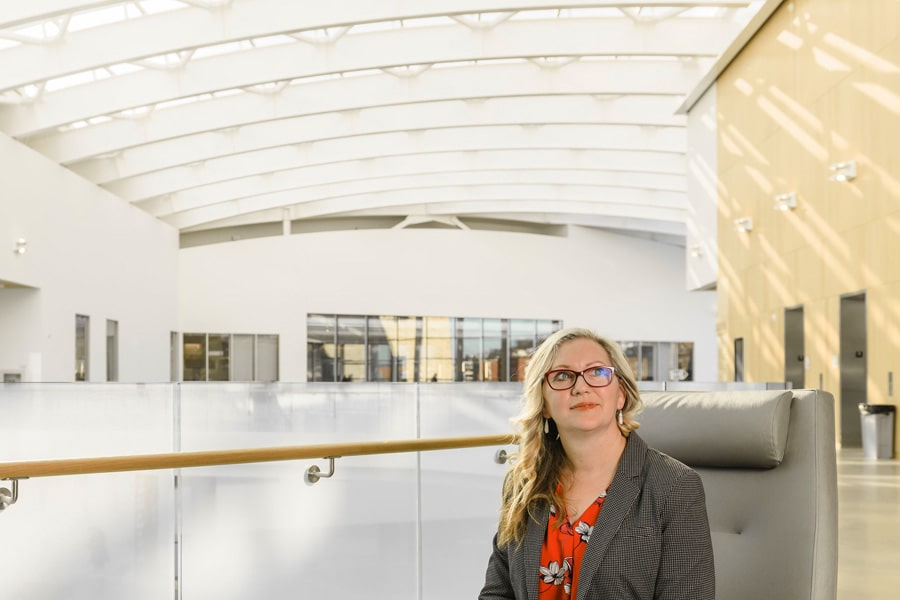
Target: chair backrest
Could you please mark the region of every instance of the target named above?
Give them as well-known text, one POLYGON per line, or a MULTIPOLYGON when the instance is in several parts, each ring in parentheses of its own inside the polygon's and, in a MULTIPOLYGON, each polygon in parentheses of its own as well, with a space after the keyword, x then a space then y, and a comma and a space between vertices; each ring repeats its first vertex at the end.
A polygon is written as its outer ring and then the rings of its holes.
POLYGON ((836 599, 838 514, 834 410, 833 395, 819 390, 779 390, 775 391, 642 392, 645 410, 638 417, 640 434, 649 445, 693 467, 703 478, 715 556, 717 597, 726 600, 832 600, 836 599))

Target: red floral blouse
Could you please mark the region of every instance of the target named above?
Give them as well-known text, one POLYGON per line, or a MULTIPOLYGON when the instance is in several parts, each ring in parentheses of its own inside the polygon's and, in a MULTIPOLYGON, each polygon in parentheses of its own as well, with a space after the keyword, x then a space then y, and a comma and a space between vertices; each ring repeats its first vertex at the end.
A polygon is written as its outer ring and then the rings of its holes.
POLYGON ((578 570, 589 539, 605 499, 605 494, 594 501, 573 525, 567 514, 560 528, 556 526, 556 509, 552 506, 546 535, 542 546, 539 588, 539 600, 569 600, 576 597, 578 570))

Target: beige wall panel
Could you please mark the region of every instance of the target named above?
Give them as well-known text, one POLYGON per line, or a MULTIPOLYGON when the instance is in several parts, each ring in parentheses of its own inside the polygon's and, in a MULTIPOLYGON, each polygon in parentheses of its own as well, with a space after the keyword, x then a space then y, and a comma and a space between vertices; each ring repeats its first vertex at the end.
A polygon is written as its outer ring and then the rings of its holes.
POLYGON ((826 296, 837 296, 858 291, 865 288, 862 263, 863 238, 865 231, 864 225, 839 233, 835 238, 827 240, 824 249, 824 265, 826 276, 824 282, 824 291, 826 296))
POLYGON ((719 287, 720 374, 728 381, 733 367, 733 338, 745 338, 745 372, 747 381, 780 380, 783 376, 783 311, 786 306, 803 305, 805 343, 809 360, 805 385, 833 391, 840 407, 839 336, 840 295, 864 290, 867 294, 867 315, 870 400, 892 402, 900 397, 900 146, 900 3, 896 0, 789 0, 783 4, 718 80, 720 186, 723 204, 720 222, 720 282, 727 277, 727 285, 719 287), (858 178, 846 183, 829 181, 829 164, 850 159, 858 162, 858 178), (746 239, 734 234, 731 222, 736 215, 753 213, 755 229, 746 239), (799 208, 786 214, 772 209, 775 194, 797 192, 799 208), (887 375, 891 368, 898 368, 898 394, 888 397, 887 375))
MULTIPOLYGON (((796 295, 794 279, 795 263, 796 257, 795 253, 779 254, 772 253, 771 259, 763 262, 761 266, 764 282, 766 295, 763 301, 762 306, 765 311, 781 311, 784 307, 796 304, 796 295)), ((765 246, 769 238, 764 238, 761 243, 765 246)))
POLYGON ((865 287, 869 288, 883 283, 887 284, 900 281, 900 212, 894 212, 882 218, 873 221, 864 226, 864 234, 862 242, 862 257, 861 264, 865 274, 864 281, 865 287))
POLYGON ((757 322, 760 334, 756 349, 757 358, 756 363, 757 367, 754 381, 784 381, 784 338, 783 334, 784 328, 783 309, 777 310, 767 310, 760 315, 757 322))
POLYGON ((823 249, 825 242, 820 239, 815 242, 797 250, 795 256, 794 290, 796 294, 796 304, 807 304, 820 299, 824 296, 824 287, 825 271, 823 258, 823 249))
POLYGON ((746 319, 753 321, 765 310, 765 300, 767 293, 765 280, 761 264, 746 268, 742 275, 742 279, 746 282, 747 293, 740 300, 738 306, 743 306, 744 310, 741 314, 746 315, 746 319))
POLYGON ((898 24, 900 20, 900 4, 895 0, 795 0, 798 14, 815 29, 814 38, 817 42, 818 46, 829 51, 855 68, 862 64, 876 61, 887 45, 897 38, 898 24))
POLYGON ((726 77, 717 84, 717 104, 724 100, 729 107, 728 115, 719 110, 717 128, 720 138, 717 160, 720 170, 725 171, 729 170, 737 164, 754 166, 765 169, 769 160, 758 145, 760 140, 765 140, 776 128, 776 124, 759 106, 759 92, 756 87, 744 78, 729 81, 726 77))
POLYGON ((810 377, 814 377, 814 383, 818 385, 818 379, 821 374, 825 389, 832 390, 838 389, 839 380, 835 376, 836 372, 832 365, 832 360, 838 340, 838 318, 837 305, 825 299, 820 299, 804 305, 805 344, 807 353, 810 357, 810 377))
POLYGON ((719 381, 734 381, 734 363, 733 340, 725 329, 717 329, 718 347, 718 375, 719 381))
MULTIPOLYGON (((785 2, 776 13, 776 18, 769 20, 764 29, 766 37, 757 36, 761 41, 771 39, 781 52, 775 55, 773 60, 781 66, 773 72, 772 84, 791 96, 798 104, 805 106, 812 103, 843 78, 853 68, 846 61, 842 61, 824 40, 829 35, 821 23, 822 20, 831 21, 832 17, 824 15, 821 9, 807 10, 809 4, 821 5, 821 0, 814 2, 785 2)), ((829 12, 835 6, 827 6, 824 12, 829 12)))

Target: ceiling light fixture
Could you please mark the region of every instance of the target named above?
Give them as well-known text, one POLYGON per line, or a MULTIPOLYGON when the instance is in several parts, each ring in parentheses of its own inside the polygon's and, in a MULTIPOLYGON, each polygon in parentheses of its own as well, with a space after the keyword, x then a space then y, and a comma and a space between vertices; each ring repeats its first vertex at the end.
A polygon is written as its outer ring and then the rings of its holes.
POLYGON ((699 258, 703 256, 702 247, 698 245, 691 246, 689 251, 692 258, 699 258))
POLYGON ((24 238, 20 238, 16 241, 16 245, 12 252, 15 254, 20 255, 25 253, 27 249, 27 242, 24 238))
POLYGON ((751 217, 742 217, 734 220, 734 224, 738 232, 748 232, 752 231, 753 227, 753 222, 751 217))
POLYGON ((848 182, 856 178, 857 174, 857 165, 855 160, 835 163, 829 166, 830 173, 829 177, 830 181, 848 182))
POLYGON ((797 206, 797 195, 793 192, 782 194, 774 196, 775 205, 774 208, 778 210, 786 212, 795 209, 797 206))

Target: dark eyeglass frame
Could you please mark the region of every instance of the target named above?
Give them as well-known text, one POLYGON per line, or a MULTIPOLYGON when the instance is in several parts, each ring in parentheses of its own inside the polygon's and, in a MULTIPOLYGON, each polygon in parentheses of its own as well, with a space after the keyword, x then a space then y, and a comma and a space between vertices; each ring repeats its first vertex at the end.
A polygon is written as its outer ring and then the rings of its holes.
POLYGON ((555 369, 548 371, 544 374, 544 378, 549 387, 554 390, 559 391, 567 390, 573 388, 577 381, 578 376, 581 376, 587 385, 594 388, 601 388, 609 386, 615 378, 616 370, 613 366, 600 365, 590 367, 581 371, 577 371, 570 369, 555 369), (609 381, 605 384, 601 385, 595 385, 589 382, 585 376, 585 372, 595 369, 605 369, 610 371, 609 381), (572 374, 571 384, 564 387, 556 387, 551 383, 550 376, 559 372, 564 372, 572 374))

